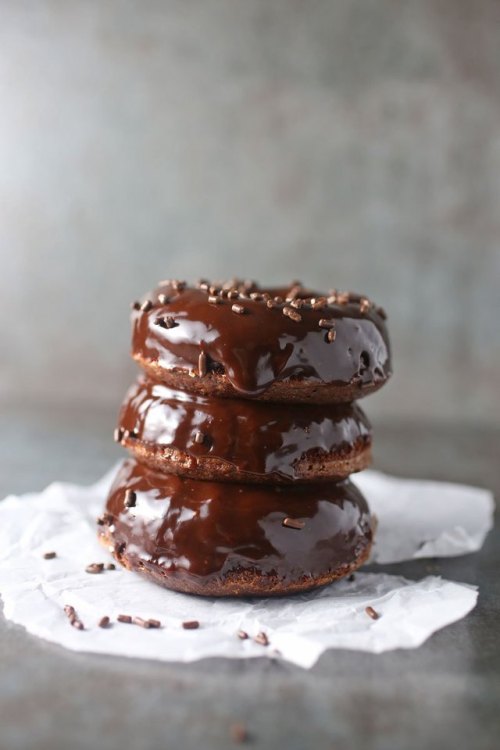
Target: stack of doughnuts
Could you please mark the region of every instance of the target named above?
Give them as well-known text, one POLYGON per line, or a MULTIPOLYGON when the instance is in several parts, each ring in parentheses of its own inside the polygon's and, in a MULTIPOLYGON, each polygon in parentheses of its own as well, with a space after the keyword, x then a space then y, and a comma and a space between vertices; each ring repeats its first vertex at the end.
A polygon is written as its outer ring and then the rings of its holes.
POLYGON ((121 564, 173 590, 212 596, 234 596, 287 594, 326 584, 353 572, 369 555, 373 534, 372 522, 366 501, 348 477, 371 462, 371 425, 356 400, 380 388, 391 375, 390 349, 383 310, 361 295, 335 291, 323 296, 295 282, 284 288, 262 288, 252 282, 200 283, 194 286, 168 280, 132 306, 132 356, 143 372, 124 400, 114 438, 132 454, 121 467, 108 496, 105 512, 99 520, 99 537, 121 564))

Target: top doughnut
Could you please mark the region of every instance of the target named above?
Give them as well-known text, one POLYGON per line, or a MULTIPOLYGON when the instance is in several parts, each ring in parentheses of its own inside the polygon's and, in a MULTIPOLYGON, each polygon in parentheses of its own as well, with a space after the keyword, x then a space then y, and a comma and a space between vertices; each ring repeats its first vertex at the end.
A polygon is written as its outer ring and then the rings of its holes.
POLYGON ((360 398, 380 388, 391 375, 390 347, 383 309, 374 305, 367 297, 355 293, 332 290, 326 295, 307 289, 297 281, 286 287, 263 288, 252 282, 236 280, 212 284, 204 280, 192 287, 183 282, 168 280, 160 283, 157 289, 132 305, 132 356, 151 377, 171 387, 205 395, 252 398, 281 402, 343 403, 360 398))

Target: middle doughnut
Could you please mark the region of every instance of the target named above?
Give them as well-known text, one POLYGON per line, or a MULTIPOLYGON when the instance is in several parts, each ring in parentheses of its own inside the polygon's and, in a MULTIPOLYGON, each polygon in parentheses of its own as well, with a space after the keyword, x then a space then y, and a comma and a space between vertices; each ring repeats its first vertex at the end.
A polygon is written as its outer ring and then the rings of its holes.
POLYGON ((119 416, 117 439, 139 460, 158 470, 203 480, 260 483, 284 483, 292 481, 317 481, 342 479, 367 467, 371 460, 371 426, 365 414, 357 404, 307 404, 265 403, 240 399, 218 399, 174 390, 146 378, 141 378, 129 389, 119 416))

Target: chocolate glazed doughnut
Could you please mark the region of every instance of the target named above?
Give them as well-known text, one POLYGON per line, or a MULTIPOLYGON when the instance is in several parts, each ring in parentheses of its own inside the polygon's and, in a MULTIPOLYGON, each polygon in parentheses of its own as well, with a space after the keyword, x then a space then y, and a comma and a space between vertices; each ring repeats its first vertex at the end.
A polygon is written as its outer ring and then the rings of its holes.
POLYGON ((361 494, 349 481, 288 486, 249 485, 200 481, 154 472, 133 460, 128 460, 122 466, 110 492, 104 516, 100 520, 100 540, 110 548, 119 562, 170 589, 205 595, 228 596, 288 594, 327 584, 357 568, 368 557, 372 540, 372 530, 367 505, 361 494))
POLYGON ((241 399, 216 399, 174 390, 142 377, 128 392, 119 416, 118 439, 136 458, 153 468, 197 479, 272 483, 342 479, 368 466, 371 459, 371 427, 363 411, 356 405, 279 404, 241 399))
POLYGON ((203 282, 192 288, 181 282, 165 281, 141 302, 134 303, 133 315, 132 356, 151 377, 171 387, 206 395, 255 398, 270 401, 331 403, 350 402, 379 389, 391 375, 390 349, 383 310, 359 294, 333 291, 327 296, 308 290, 297 283, 285 288, 260 288, 255 283, 235 281, 213 286, 203 282))

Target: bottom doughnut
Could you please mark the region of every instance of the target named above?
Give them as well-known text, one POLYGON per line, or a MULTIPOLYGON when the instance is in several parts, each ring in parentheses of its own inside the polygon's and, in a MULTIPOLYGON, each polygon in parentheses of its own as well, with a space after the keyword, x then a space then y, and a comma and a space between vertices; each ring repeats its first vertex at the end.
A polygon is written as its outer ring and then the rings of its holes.
POLYGON ((354 571, 368 558, 372 541, 372 525, 366 501, 357 488, 348 481, 301 485, 291 487, 208 482, 155 472, 133 460, 127 460, 120 469, 109 494, 104 515, 99 520, 99 537, 119 563, 170 589, 193 594, 212 596, 265 596, 290 594, 325 585, 354 571))

